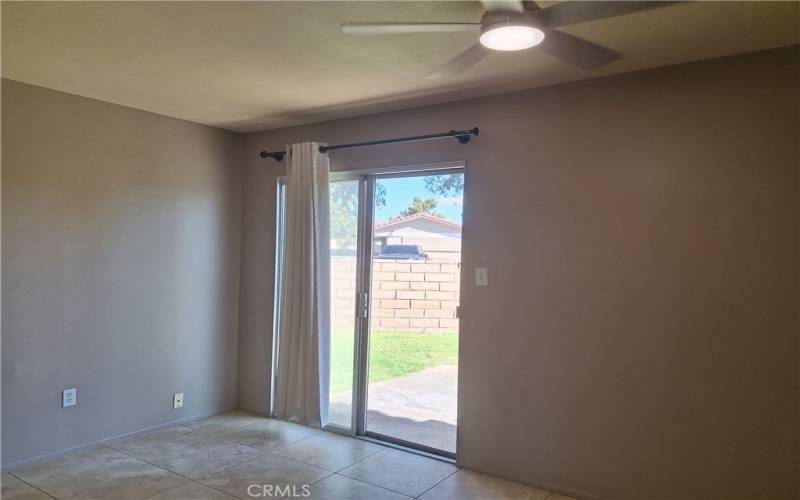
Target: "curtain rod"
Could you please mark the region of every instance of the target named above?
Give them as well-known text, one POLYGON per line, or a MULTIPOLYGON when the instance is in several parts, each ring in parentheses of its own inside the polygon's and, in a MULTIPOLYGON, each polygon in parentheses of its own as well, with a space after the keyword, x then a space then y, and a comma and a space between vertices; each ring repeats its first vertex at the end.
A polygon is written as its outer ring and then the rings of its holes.
MULTIPOLYGON (((459 143, 464 144, 470 141, 472 135, 479 136, 479 130, 477 126, 471 129, 458 131, 454 130, 447 132, 397 138, 346 144, 327 146, 320 146, 319 151, 323 153, 334 150, 386 144, 426 140, 455 137, 459 143)), ((272 158, 277 161, 281 161, 285 158, 286 151, 279 151, 269 152, 265 150, 260 152, 260 158, 272 158)))

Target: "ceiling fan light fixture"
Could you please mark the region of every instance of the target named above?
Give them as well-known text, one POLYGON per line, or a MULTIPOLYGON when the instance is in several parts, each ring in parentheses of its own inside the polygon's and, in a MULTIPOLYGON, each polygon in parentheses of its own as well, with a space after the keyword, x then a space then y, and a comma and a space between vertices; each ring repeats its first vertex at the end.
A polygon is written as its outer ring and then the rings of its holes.
POLYGON ((480 37, 480 43, 489 49, 501 51, 514 51, 521 50, 533 47, 539 44, 544 40, 545 36, 544 32, 532 26, 524 24, 503 24, 499 25, 493 25, 484 29, 480 37))

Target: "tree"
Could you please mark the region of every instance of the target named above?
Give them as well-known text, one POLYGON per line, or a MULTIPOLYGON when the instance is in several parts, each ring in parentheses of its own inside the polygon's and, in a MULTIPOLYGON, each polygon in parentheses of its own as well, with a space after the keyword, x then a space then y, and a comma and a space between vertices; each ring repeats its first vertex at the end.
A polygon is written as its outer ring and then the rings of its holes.
MULTIPOLYGON (((335 241, 338 248, 342 248, 355 245, 357 241, 358 213, 358 196, 359 188, 358 183, 345 181, 339 182, 330 182, 330 229, 331 239, 335 241)), ((376 193, 375 200, 376 206, 386 206, 386 187, 376 183, 376 193)))
POLYGON ((400 216, 405 217, 416 214, 425 213, 439 217, 443 217, 443 215, 435 210, 438 205, 437 199, 431 198, 423 199, 419 197, 415 197, 409 207, 401 212, 400 216))
POLYGON ((387 194, 385 186, 378 181, 375 185, 375 203, 376 207, 386 207, 386 198, 387 194))
POLYGON ((449 197, 458 195, 462 193, 464 188, 464 178, 463 174, 451 174, 447 175, 425 176, 425 185, 427 190, 435 194, 445 197, 449 197))
POLYGON ((348 182, 330 182, 330 238, 335 241, 337 247, 342 248, 355 244, 357 240, 358 198, 358 183, 348 182))

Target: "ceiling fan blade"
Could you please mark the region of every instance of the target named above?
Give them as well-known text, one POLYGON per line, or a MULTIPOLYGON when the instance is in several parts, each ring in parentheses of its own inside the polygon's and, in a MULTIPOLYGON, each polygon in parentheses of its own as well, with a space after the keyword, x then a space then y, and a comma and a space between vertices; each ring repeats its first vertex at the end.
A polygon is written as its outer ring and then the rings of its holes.
POLYGON ((349 23, 342 23, 341 27, 342 33, 349 34, 370 35, 412 33, 439 32, 470 31, 474 31, 480 28, 480 23, 463 23, 459 22, 447 23, 402 22, 353 22, 349 23))
POLYGON ((476 42, 440 67, 426 76, 426 78, 431 79, 451 78, 459 75, 478 62, 489 53, 481 43, 476 42))
POLYGON ((541 10, 541 7, 535 1, 531 0, 523 0, 522 2, 524 11, 537 11, 541 10))
POLYGON ((595 69, 609 64, 621 58, 621 54, 613 50, 575 36, 560 31, 548 29, 543 42, 536 47, 543 52, 579 67, 589 69, 595 69))
POLYGON ((679 1, 565 1, 546 8, 537 13, 537 17, 549 27, 557 27, 570 25, 588 21, 624 15, 647 10, 683 3, 679 1))
POLYGON ((523 2, 519 0, 480 0, 486 10, 491 13, 502 12, 523 12, 523 2))

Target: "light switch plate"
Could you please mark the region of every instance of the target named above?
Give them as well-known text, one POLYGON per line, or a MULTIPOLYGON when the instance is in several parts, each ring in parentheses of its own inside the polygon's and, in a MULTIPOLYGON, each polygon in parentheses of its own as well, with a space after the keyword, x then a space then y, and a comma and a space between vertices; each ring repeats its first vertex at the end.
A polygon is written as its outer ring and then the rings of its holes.
POLYGON ((62 392, 62 407, 68 407, 75 406, 77 403, 77 388, 71 388, 69 389, 64 389, 62 392))
POLYGON ((488 286, 488 268, 475 268, 475 286, 488 286))
POLYGON ((183 407, 184 393, 176 393, 174 394, 173 403, 173 408, 176 409, 181 408, 183 407))

